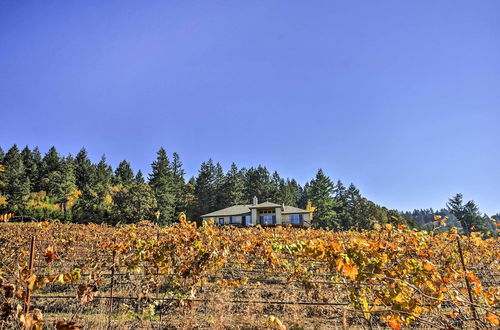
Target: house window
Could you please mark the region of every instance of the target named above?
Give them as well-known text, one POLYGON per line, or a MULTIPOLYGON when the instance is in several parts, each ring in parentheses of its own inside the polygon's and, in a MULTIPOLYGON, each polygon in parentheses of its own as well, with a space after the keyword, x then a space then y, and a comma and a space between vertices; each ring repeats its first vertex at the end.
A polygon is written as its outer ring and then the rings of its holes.
POLYGON ((220 225, 224 225, 224 218, 219 218, 219 223, 220 225))
POLYGON ((260 221, 261 225, 271 225, 275 223, 275 216, 265 215, 267 216, 262 216, 260 217, 260 221))
POLYGON ((301 224, 303 220, 303 218, 302 214, 291 214, 290 217, 290 223, 293 224, 301 224))
POLYGON ((247 215, 246 216, 242 216, 242 224, 246 226, 249 226, 251 223, 251 216, 247 215))
POLYGON ((238 223, 237 218, 236 216, 231 216, 230 218, 230 222, 231 224, 235 224, 238 223))

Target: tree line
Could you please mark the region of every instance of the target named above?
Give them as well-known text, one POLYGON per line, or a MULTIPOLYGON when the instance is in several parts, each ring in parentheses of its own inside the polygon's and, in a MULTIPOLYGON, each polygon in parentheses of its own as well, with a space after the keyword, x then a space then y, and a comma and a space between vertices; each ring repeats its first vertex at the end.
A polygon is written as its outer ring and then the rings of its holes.
POLYGON ((491 236, 497 236, 499 231, 496 224, 500 223, 500 213, 490 216, 481 213, 477 204, 472 200, 465 202, 462 194, 457 194, 448 200, 446 207, 436 210, 431 208, 427 209, 416 209, 412 211, 401 212, 402 216, 413 220, 425 229, 433 229, 442 219, 446 219, 440 229, 445 230, 452 227, 460 228, 462 233, 467 235, 473 231, 485 233, 490 233, 491 236))
POLYGON ((340 180, 334 181, 319 169, 314 178, 302 186, 293 178, 282 178, 277 171, 272 173, 264 166, 240 168, 233 162, 228 171, 210 159, 201 164, 197 175, 186 180, 182 161, 177 153, 168 154, 164 148, 159 149, 146 177, 140 170, 135 172, 128 161, 122 160, 114 170, 108 163, 104 155, 97 164, 91 161, 84 147, 75 155, 61 156, 54 146, 43 155, 37 146, 32 150, 27 146, 21 150, 15 144, 5 153, 0 147, 0 213, 13 212, 17 218, 39 220, 57 219, 68 222, 131 223, 147 219, 167 225, 175 221, 181 212, 187 213, 188 219, 199 221, 202 214, 238 204, 250 204, 254 195, 261 201, 271 201, 276 203, 305 208, 309 200, 315 208, 313 224, 317 227, 339 230, 356 229, 371 229, 375 223, 383 224, 389 222, 420 226, 413 216, 380 206, 362 196, 358 188, 353 184, 346 186, 340 180))

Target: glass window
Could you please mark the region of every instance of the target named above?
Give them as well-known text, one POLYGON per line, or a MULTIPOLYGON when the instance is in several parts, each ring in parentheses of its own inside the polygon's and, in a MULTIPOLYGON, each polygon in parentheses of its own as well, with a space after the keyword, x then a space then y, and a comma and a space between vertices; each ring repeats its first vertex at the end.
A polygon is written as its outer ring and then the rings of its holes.
POLYGON ((237 218, 236 216, 231 216, 230 219, 230 223, 233 224, 238 223, 237 218))
POLYGON ((261 216, 260 219, 260 223, 263 225, 269 225, 274 224, 274 217, 269 215, 265 215, 267 216, 261 216))
POLYGON ((303 219, 302 218, 302 214, 291 214, 290 217, 290 223, 293 224, 301 224, 303 219))
POLYGON ((245 216, 243 216, 242 219, 244 225, 249 226, 251 223, 251 216, 247 215, 245 216))
POLYGON ((224 218, 219 218, 219 224, 223 225, 224 223, 224 218))

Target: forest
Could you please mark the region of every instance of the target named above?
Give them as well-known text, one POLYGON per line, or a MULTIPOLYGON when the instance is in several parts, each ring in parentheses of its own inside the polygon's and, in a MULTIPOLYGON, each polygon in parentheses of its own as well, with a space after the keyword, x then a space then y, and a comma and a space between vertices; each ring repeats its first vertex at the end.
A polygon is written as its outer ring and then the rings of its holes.
MULTIPOLYGON (((418 228, 435 222, 435 216, 446 217, 449 225, 455 224, 465 232, 470 229, 484 232, 497 230, 486 215, 481 215, 473 200, 464 204, 460 193, 451 198, 447 210, 416 210, 412 212, 401 212, 378 205, 362 196, 355 184, 344 185, 340 180, 334 181, 319 168, 314 178, 302 186, 294 178, 284 178, 276 171, 272 173, 264 166, 240 168, 233 162, 226 172, 221 165, 210 159, 200 165, 197 176, 187 179, 181 159, 175 151, 170 156, 164 148, 160 148, 148 174, 133 170, 130 163, 123 159, 114 170, 108 163, 104 154, 97 164, 91 161, 84 147, 75 155, 61 156, 54 146, 43 155, 37 146, 32 150, 27 146, 21 150, 14 144, 6 153, 0 147, 0 214, 11 214, 15 220, 58 220, 62 222, 89 223, 132 223, 147 219, 165 225, 175 222, 181 212, 186 213, 188 218, 199 222, 200 215, 236 204, 249 204, 254 195, 261 201, 270 201, 304 208, 309 199, 315 207, 314 222, 315 227, 337 230, 372 229, 374 224, 399 223, 418 228)), ((491 219, 499 218, 498 214, 491 219)))

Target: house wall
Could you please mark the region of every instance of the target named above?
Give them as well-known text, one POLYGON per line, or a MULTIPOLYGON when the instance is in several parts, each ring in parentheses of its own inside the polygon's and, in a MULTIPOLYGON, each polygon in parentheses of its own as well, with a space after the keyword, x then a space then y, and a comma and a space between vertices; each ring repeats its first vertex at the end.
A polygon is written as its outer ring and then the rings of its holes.
POLYGON ((258 222, 258 216, 257 209, 251 209, 251 221, 252 225, 256 225, 258 222))
MULTIPOLYGON (((303 223, 304 226, 310 226, 310 214, 308 213, 302 213, 303 223)), ((290 215, 292 214, 282 214, 282 223, 283 225, 287 225, 290 224, 290 215)))
POLYGON ((277 225, 281 225, 282 223, 282 219, 281 208, 279 207, 277 208, 275 208, 276 222, 277 225))
POLYGON ((241 225, 243 223, 242 221, 243 217, 241 215, 237 216, 234 216, 235 220, 234 222, 230 222, 231 218, 230 216, 209 217, 205 217, 202 219, 207 221, 212 218, 214 219, 214 223, 216 224, 220 224, 219 219, 224 219, 224 223, 225 225, 230 224, 237 224, 241 225))
MULTIPOLYGON (((290 225, 290 214, 282 214, 280 208, 278 212, 275 212, 262 214, 255 209, 252 209, 251 216, 251 220, 253 225, 260 223, 260 215, 276 215, 276 225, 290 225)), ((215 224, 219 224, 219 219, 222 218, 224 219, 224 225, 228 225, 232 223, 230 223, 230 216, 225 216, 221 217, 205 217, 202 219, 207 221, 211 218, 213 218, 215 224)), ((308 228, 311 224, 310 217, 310 213, 302 213, 303 221, 303 225, 308 228)), ((237 224, 242 225, 242 215, 238 215, 232 224, 237 224)))

